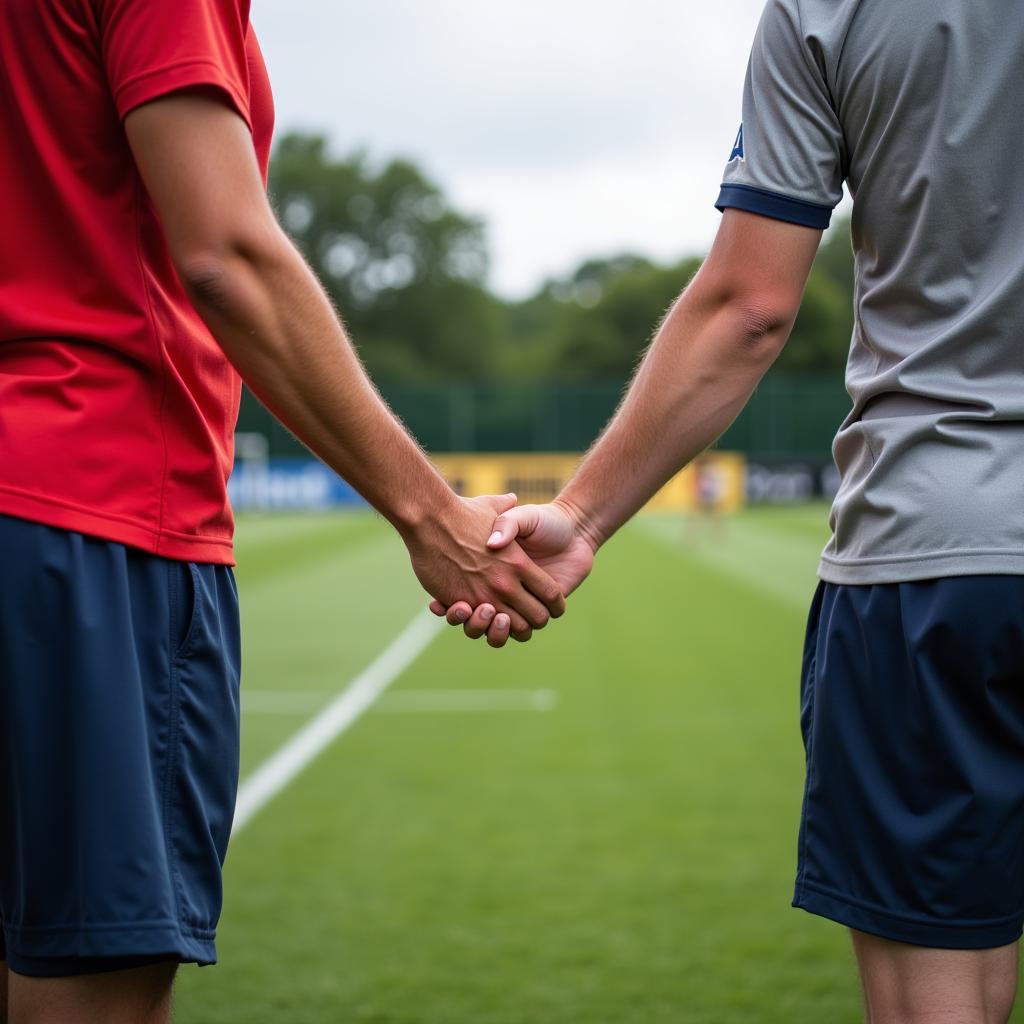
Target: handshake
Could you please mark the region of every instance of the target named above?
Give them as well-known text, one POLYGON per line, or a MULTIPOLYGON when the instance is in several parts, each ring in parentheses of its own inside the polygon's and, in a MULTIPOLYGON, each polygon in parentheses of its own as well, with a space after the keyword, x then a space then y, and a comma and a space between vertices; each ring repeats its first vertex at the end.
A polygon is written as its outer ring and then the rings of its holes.
MULTIPOLYGON (((407 543, 416 575, 433 600, 430 608, 475 639, 486 635, 489 645, 502 648, 510 636, 521 642, 564 612, 565 600, 590 572, 597 548, 637 512, 684 466, 700 455, 729 427, 782 349, 796 316, 820 238, 820 231, 739 210, 726 210, 710 255, 660 325, 615 416, 558 497, 547 505, 516 506, 516 495, 459 499, 391 421, 389 452, 408 451, 399 470, 381 474, 379 451, 355 459, 369 501, 388 515, 407 543)), ((342 475, 354 455, 346 443, 334 465, 342 475)), ((375 442, 386 432, 386 423, 364 433, 375 442)))
POLYGON ((601 537, 580 509, 562 497, 546 505, 517 506, 515 494, 468 499, 453 497, 453 503, 441 513, 425 517, 405 537, 417 578, 434 599, 429 608, 455 626, 462 625, 466 636, 476 639, 486 636, 489 646, 502 648, 510 638, 526 643, 535 631, 564 613, 566 597, 589 575, 601 537))

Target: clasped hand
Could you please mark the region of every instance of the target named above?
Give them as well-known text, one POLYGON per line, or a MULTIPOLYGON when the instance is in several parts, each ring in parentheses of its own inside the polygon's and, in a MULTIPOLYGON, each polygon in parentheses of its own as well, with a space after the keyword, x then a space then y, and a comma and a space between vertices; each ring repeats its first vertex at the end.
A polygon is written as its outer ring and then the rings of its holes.
POLYGON ((433 575, 422 556, 413 555, 414 569, 427 590, 436 597, 429 606, 436 615, 445 617, 451 625, 462 626, 467 637, 476 639, 486 636, 489 646, 502 648, 510 637, 524 643, 533 633, 564 613, 565 598, 580 585, 592 568, 596 545, 585 533, 573 508, 559 498, 547 505, 515 506, 515 495, 459 500, 462 508, 470 513, 471 529, 477 530, 481 511, 492 514, 486 531, 478 534, 474 545, 448 556, 448 571, 443 574, 442 590, 430 585, 428 578, 433 575), (454 570, 460 570, 464 580, 457 583, 454 570))

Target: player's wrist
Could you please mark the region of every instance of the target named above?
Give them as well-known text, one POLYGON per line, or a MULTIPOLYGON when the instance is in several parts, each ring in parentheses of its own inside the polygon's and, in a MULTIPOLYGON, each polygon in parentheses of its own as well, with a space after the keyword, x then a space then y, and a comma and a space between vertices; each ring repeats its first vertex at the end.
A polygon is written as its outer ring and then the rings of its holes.
POLYGON ((571 522, 574 533, 584 539, 594 553, 607 539, 593 515, 586 510, 583 506, 571 497, 561 494, 553 500, 552 504, 561 510, 571 522))
POLYGON ((444 531, 458 511, 459 499, 444 480, 439 477, 431 485, 421 488, 410 488, 388 517, 408 546, 423 542, 425 538, 437 536, 438 530, 444 531))

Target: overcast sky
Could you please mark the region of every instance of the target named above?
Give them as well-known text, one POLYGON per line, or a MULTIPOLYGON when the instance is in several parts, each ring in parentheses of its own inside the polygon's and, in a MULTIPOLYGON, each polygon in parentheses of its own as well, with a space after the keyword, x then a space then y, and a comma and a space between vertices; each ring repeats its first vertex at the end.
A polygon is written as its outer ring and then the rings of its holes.
POLYGON ((326 132, 339 154, 364 146, 378 160, 397 155, 413 157, 444 188, 459 209, 484 217, 492 258, 491 285, 504 296, 519 297, 532 291, 548 276, 566 274, 580 259, 631 250, 666 260, 706 250, 719 220, 713 204, 740 118, 742 81, 751 40, 764 0, 718 0, 711 4, 674 0, 300 0, 253 0, 253 21, 266 55, 275 91, 279 131, 299 128, 326 132))

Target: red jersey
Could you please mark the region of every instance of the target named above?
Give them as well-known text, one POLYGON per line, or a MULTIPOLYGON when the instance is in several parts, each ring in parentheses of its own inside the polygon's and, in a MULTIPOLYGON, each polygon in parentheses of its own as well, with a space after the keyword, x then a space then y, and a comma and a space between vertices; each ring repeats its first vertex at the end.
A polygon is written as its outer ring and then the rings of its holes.
POLYGON ((274 113, 267 74, 249 19, 249 0, 0 0, 0 513, 99 536, 170 558, 232 564, 233 521, 226 494, 241 380, 191 305, 175 272, 160 225, 137 172, 121 121, 133 108, 178 89, 206 86, 247 122, 265 179, 274 113))

